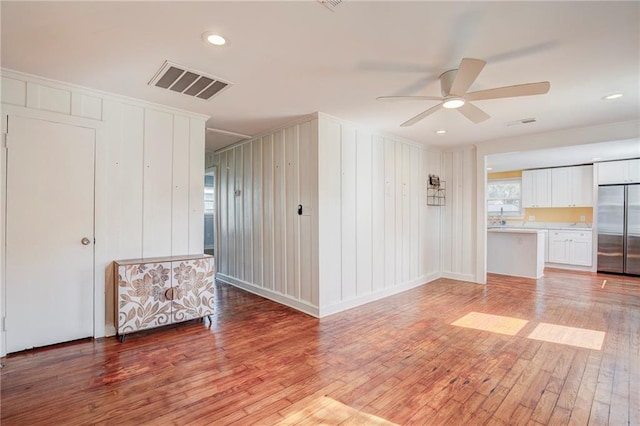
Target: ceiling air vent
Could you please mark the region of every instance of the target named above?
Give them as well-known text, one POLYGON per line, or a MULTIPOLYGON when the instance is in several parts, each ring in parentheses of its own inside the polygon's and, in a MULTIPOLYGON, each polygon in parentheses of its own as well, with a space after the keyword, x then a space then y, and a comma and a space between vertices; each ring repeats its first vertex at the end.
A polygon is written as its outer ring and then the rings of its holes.
POLYGON ((224 81, 214 76, 208 75, 168 61, 165 61, 153 78, 149 82, 149 84, 163 89, 167 89, 193 97, 208 100, 233 84, 227 81, 224 81))
POLYGON ((332 11, 334 11, 335 7, 336 7, 342 3, 342 0, 317 0, 318 2, 319 3, 328 9, 332 11))

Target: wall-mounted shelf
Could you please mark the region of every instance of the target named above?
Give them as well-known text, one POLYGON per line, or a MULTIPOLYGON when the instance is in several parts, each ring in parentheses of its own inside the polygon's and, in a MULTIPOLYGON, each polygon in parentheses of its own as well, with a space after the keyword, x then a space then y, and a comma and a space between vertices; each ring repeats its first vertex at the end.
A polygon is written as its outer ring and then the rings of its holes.
POLYGON ((440 181, 439 186, 427 185, 427 206, 446 206, 446 181, 440 181))

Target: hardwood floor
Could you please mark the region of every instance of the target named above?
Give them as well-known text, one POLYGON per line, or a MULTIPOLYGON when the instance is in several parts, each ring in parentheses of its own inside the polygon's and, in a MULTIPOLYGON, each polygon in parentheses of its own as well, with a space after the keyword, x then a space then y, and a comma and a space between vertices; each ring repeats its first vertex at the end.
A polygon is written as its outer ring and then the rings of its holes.
POLYGON ((300 412, 323 396, 350 408, 397 424, 434 425, 446 424, 529 425, 547 424, 640 425, 640 278, 547 270, 544 279, 533 280, 491 275, 486 286, 442 279, 398 295, 319 320, 229 286, 217 284, 217 313, 211 322, 190 322, 129 336, 123 345, 115 338, 78 342, 7 356, 1 373, 1 425, 66 424, 278 424, 293 415, 300 421, 300 412), (587 349, 526 338, 540 322, 607 332, 601 350, 587 349), (450 325, 471 311, 529 320, 514 337, 450 325))

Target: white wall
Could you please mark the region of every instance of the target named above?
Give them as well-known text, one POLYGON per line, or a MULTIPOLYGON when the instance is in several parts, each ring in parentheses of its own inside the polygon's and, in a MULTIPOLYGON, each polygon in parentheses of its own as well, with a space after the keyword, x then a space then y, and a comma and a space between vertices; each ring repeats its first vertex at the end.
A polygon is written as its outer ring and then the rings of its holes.
POLYGON ((218 167, 217 185, 218 227, 216 254, 218 279, 316 316, 318 312, 317 231, 317 168, 318 120, 314 116, 266 135, 215 152, 214 162, 218 167), (297 207, 300 203, 303 207, 303 215, 298 215, 297 207))
POLYGON ((319 114, 318 164, 319 168, 318 200, 319 216, 319 265, 320 317, 390 295, 423 284, 440 276, 440 222, 442 207, 426 207, 426 180, 429 173, 440 174, 440 152, 409 141, 374 134, 369 130, 324 114, 319 114))
MULTIPOLYGON (((118 259, 203 253, 203 192, 205 117, 182 111, 7 70, 2 70, 2 94, 3 128, 7 112, 16 111, 49 120, 91 126, 97 128, 95 200, 95 257, 96 319, 94 327, 96 337, 113 334, 113 278, 111 262, 118 259)), ((5 153, 2 149, 2 192, 5 187, 5 153)), ((2 193, 2 213, 7 200, 2 193)), ((5 284, 3 273, 1 294, 4 294, 5 284)), ((5 299, 0 302, 3 317, 5 299)))
POLYGON ((218 279, 320 317, 421 285, 440 276, 440 230, 442 207, 426 207, 426 178, 429 173, 440 173, 441 153, 412 142, 379 135, 341 120, 319 113, 314 116, 275 132, 216 152, 215 163, 218 167, 219 229, 217 245, 218 279), (303 204, 303 216, 297 216, 297 204, 303 204))
POLYGON ((442 177, 446 182, 446 204, 442 229, 442 276, 465 281, 475 281, 476 243, 476 218, 477 214, 476 189, 475 181, 476 177, 476 153, 474 147, 468 147, 463 149, 447 151, 442 154, 442 177))

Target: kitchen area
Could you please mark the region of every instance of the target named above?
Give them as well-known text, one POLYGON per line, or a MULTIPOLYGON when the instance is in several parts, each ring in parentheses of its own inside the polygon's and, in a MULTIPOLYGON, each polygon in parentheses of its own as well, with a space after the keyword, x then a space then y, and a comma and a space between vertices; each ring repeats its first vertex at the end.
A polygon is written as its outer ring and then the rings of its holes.
POLYGON ((487 272, 536 279, 543 277, 545 267, 585 271, 596 271, 640 275, 640 158, 611 161, 595 161, 589 164, 536 168, 494 172, 487 169, 487 272))

